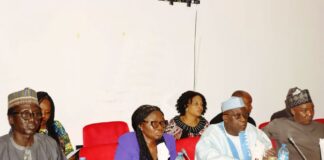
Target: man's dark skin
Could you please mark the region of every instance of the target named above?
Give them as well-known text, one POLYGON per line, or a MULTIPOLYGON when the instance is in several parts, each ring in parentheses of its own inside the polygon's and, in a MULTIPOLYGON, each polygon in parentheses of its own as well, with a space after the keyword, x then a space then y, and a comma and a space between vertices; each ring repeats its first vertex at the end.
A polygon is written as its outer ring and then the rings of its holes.
POLYGON ((21 112, 27 112, 35 114, 33 115, 40 114, 41 116, 41 112, 40 107, 34 104, 24 104, 22 105, 14 106, 14 110, 15 114, 9 115, 8 114, 8 119, 11 126, 12 131, 13 139, 18 145, 22 146, 27 147, 32 145, 34 141, 34 135, 39 127, 40 123, 40 118, 33 116, 26 120, 22 118, 21 112))

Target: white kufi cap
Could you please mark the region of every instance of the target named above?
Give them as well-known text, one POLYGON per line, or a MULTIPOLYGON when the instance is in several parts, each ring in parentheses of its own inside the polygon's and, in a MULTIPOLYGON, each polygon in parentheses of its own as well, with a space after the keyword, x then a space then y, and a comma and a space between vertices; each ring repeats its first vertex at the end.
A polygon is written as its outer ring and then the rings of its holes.
POLYGON ((227 100, 224 102, 223 102, 221 107, 222 111, 223 112, 234 109, 239 108, 245 107, 245 105, 243 99, 239 97, 231 96, 233 97, 231 97, 227 100))

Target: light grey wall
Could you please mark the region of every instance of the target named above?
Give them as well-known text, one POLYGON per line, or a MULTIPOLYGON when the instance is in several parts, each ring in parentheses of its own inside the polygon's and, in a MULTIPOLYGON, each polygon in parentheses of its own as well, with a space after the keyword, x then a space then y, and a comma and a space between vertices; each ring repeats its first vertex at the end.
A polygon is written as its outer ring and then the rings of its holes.
POLYGON ((281 109, 285 106, 284 101, 289 88, 297 86, 302 89, 308 88, 316 106, 316 113, 315 117, 323 117, 324 110, 319 107, 324 105, 324 101, 321 97, 324 93, 322 81, 323 83, 324 78, 322 69, 324 64, 324 34, 323 30, 324 24, 324 1, 287 0, 261 1, 256 0, 244 1, 233 1, 205 1, 200 5, 198 10, 197 57, 198 61, 197 76, 197 90, 202 92, 207 96, 209 109, 205 117, 213 117, 214 114, 220 112, 220 105, 234 90, 241 89, 249 91, 252 95, 254 99, 252 117, 259 123, 269 120, 272 113, 281 109))
MULTIPOLYGON (((311 1, 302 0, 298 1, 229 1, 203 0, 200 5, 189 8, 184 4, 176 4, 172 7, 166 2, 156 0, 82 1, 55 1, 39 0, 34 2, 10 1, 0 1, 0 107, 0 135, 6 134, 9 129, 6 115, 7 107, 7 94, 22 89, 27 86, 39 90, 47 91, 53 97, 56 107, 56 119, 60 120, 68 132, 74 145, 82 143, 82 127, 87 124, 102 121, 123 120, 129 123, 132 112, 141 104, 157 104, 165 113, 166 120, 172 118, 176 113, 174 105, 181 93, 194 88, 206 96, 208 104, 208 110, 205 116, 208 120, 220 111, 220 105, 236 88, 250 91, 254 98, 254 109, 252 115, 258 123, 268 120, 271 113, 282 108, 288 88, 295 86, 309 89, 316 106, 324 105, 320 97, 323 93, 322 87, 323 75, 320 71, 323 66, 324 37, 323 28, 324 2, 319 0, 311 1), (194 35, 196 14, 197 16, 197 29, 196 50, 194 53, 194 35), (194 74, 196 83, 194 87, 194 74)), ((320 117, 324 111, 318 107, 315 116, 320 117)))

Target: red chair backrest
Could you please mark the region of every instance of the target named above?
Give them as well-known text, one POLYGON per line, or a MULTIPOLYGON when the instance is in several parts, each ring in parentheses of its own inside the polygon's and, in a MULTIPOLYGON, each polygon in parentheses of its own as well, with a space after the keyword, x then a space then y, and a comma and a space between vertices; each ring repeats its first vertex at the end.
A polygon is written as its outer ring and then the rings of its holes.
POLYGON ((194 160, 195 158, 195 151, 196 145, 198 141, 200 138, 200 136, 195 136, 197 137, 190 137, 177 140, 176 141, 176 151, 181 153, 182 149, 186 149, 185 150, 188 155, 190 159, 190 160, 194 160))
POLYGON ((261 129, 265 127, 265 126, 269 124, 269 122, 264 122, 260 124, 259 124, 258 128, 261 129))
POLYGON ((313 119, 316 121, 320 123, 324 123, 324 118, 320 118, 316 119, 313 119))
POLYGON ((109 144, 101 145, 85 147, 81 148, 79 153, 79 157, 85 157, 86 159, 87 160, 114 160, 114 156, 118 145, 117 143, 113 143, 109 144))
POLYGON ((87 147, 92 146, 105 144, 116 143, 118 142, 118 138, 123 134, 129 132, 129 129, 127 123, 122 121, 112 121, 110 122, 105 122, 90 124, 84 127, 83 130, 83 147, 87 147))

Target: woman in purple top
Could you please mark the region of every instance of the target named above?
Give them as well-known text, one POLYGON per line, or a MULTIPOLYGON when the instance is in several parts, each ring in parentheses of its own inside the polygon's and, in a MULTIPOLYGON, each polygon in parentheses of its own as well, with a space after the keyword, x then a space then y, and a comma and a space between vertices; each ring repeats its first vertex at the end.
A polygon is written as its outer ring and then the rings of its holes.
POLYGON ((115 160, 163 160, 167 159, 174 160, 176 157, 176 153, 175 140, 172 135, 165 134, 164 132, 167 122, 164 118, 164 114, 158 107, 149 105, 142 105, 133 113, 132 118, 132 126, 135 132, 130 132, 122 135, 119 139, 117 150, 115 156, 115 160))

